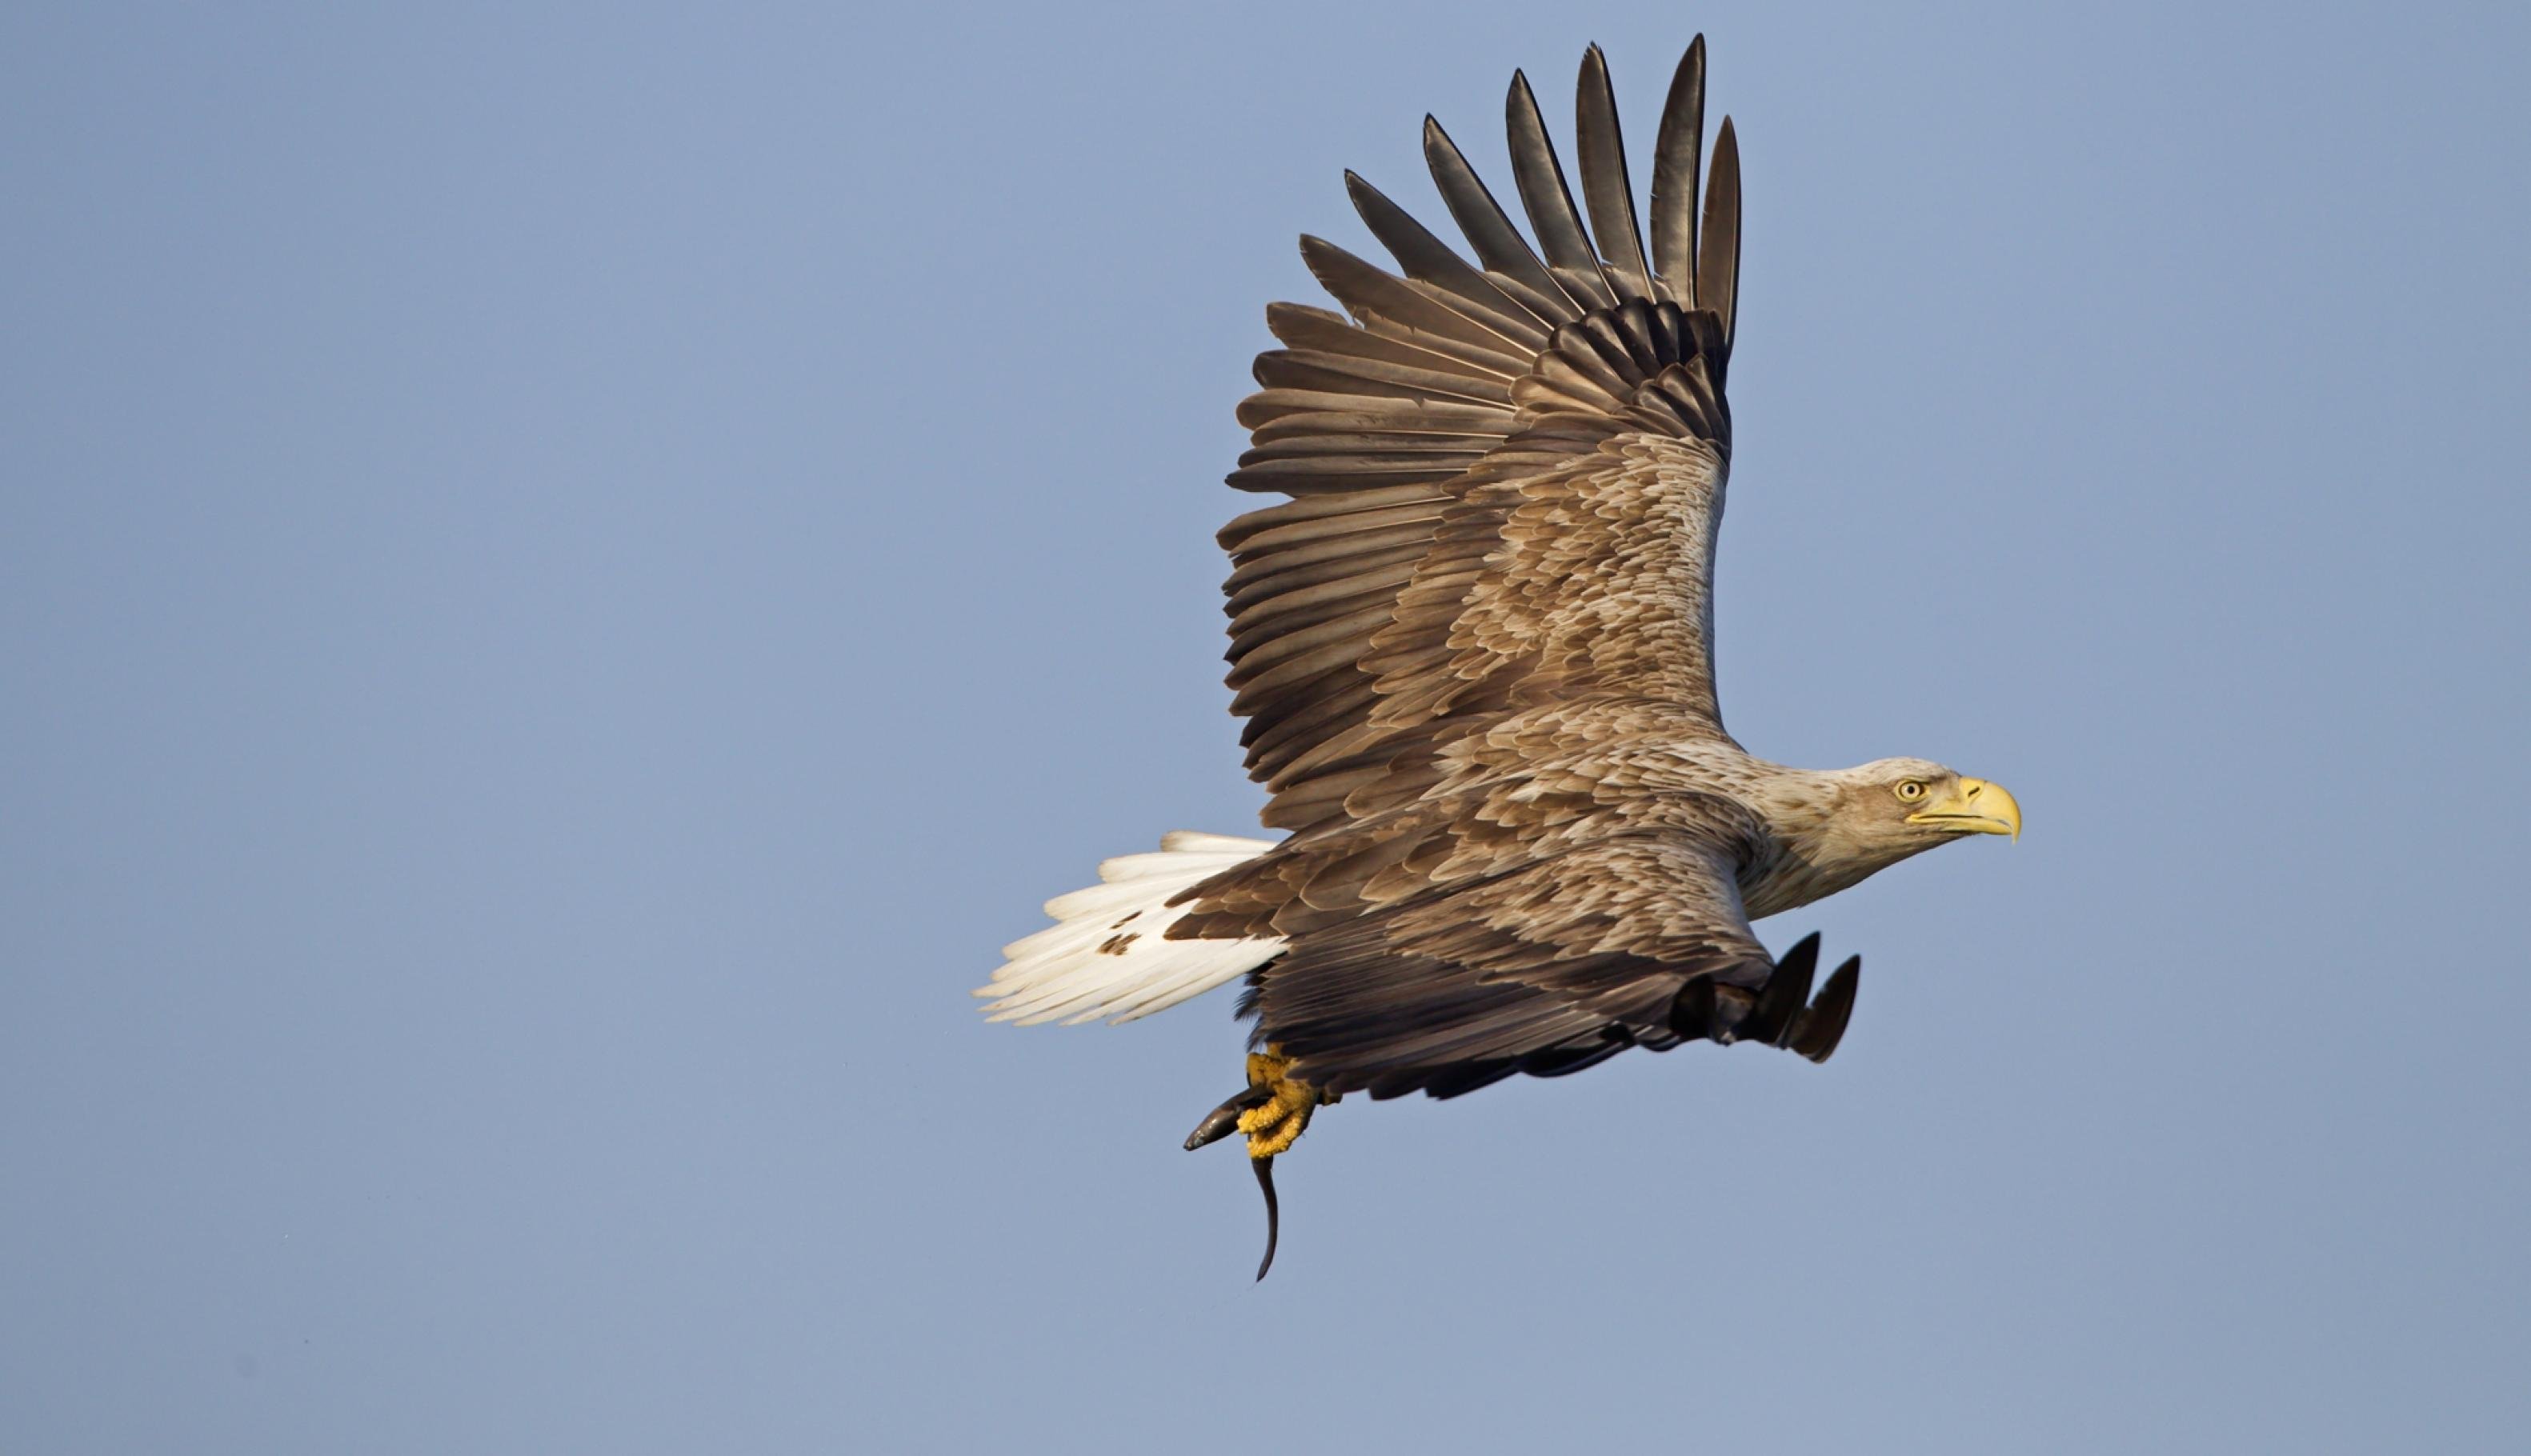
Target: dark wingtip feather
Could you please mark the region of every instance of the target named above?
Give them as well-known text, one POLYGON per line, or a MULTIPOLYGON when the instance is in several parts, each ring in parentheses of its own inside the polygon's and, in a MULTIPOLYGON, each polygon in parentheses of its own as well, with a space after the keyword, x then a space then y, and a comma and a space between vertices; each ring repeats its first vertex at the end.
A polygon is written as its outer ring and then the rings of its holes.
MULTIPOLYGON (((1600 274, 1598 259, 1574 204, 1525 73, 1516 70, 1506 99, 1506 132, 1517 187, 1541 252, 1549 265, 1603 292, 1606 286, 1600 274)), ((1613 296, 1583 301, 1593 308, 1614 303, 1613 296)))
POLYGON ((1535 296, 1561 321, 1571 316, 1571 308, 1556 309, 1555 304, 1570 302, 1434 116, 1426 115, 1423 141, 1427 165, 1455 221, 1486 268, 1502 275, 1535 296))
POLYGON ((1809 1001, 1819 954, 1820 936, 1814 931, 1781 957, 1762 987, 1750 1012, 1734 1030, 1735 1038, 1780 1045, 1809 1001))
POLYGON ((1815 966, 1821 948, 1822 932, 1813 931, 1799 941, 1779 958, 1779 965, 1799 959, 1804 960, 1815 966))
POLYGON ((1739 263, 1741 195, 1736 136, 1732 121, 1726 115, 1718 129, 1706 194, 1695 285, 1699 308, 1718 314, 1726 354, 1736 331, 1736 276, 1739 263))
POLYGON ((1850 1020, 1859 984, 1860 956, 1851 957, 1837 968, 1809 1008, 1798 1018, 1787 1043, 1792 1050, 1816 1063, 1825 1063, 1837 1047, 1850 1020))
POLYGON ((1451 296, 1448 306, 1471 315, 1483 315, 1499 331, 1506 322, 1515 337, 1551 326, 1466 260, 1367 181, 1349 169, 1344 174, 1349 197, 1367 226, 1394 257, 1405 276, 1434 284, 1451 296))
POLYGON ((1712 975, 1694 977, 1675 996, 1669 1012, 1671 1029, 1684 1039, 1700 1039, 1713 1037, 1717 1030, 1719 1007, 1715 982, 1712 975))
POLYGON ((1585 197, 1599 252, 1605 264, 1605 274, 1623 297, 1652 297, 1651 283, 1633 202, 1613 90, 1603 50, 1595 43, 1587 48, 1577 81, 1576 107, 1577 148, 1585 197))
POLYGON ((1706 62, 1705 39, 1701 33, 1691 42, 1674 75, 1665 102, 1656 145, 1651 195, 1652 261, 1656 276, 1681 307, 1695 307, 1699 195, 1706 62))

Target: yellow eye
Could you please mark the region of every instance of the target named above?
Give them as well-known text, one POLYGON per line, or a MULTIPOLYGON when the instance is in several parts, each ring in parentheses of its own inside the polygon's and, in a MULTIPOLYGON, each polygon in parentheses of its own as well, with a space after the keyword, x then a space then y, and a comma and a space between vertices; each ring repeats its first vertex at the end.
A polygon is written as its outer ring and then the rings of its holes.
POLYGON ((1910 779, 1900 782, 1895 789, 1896 796, 1903 802, 1912 803, 1923 799, 1928 791, 1928 787, 1924 782, 1910 779))

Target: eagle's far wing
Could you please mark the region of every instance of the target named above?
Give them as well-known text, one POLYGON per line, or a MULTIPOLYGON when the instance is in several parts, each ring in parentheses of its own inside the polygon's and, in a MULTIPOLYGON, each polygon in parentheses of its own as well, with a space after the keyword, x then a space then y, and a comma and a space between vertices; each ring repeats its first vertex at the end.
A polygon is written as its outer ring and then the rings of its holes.
POLYGON ((1254 439, 1230 484, 1294 497, 1225 527, 1233 686, 1251 773, 1272 792, 1265 822, 1298 830, 1391 808, 1432 786, 1447 743, 1524 708, 1602 697, 1659 700, 1719 737, 1712 672, 1710 582, 1730 443, 1723 381, 1733 330, 1739 229, 1737 146, 1727 118, 1716 140, 1698 222, 1705 54, 1700 36, 1677 69, 1655 151, 1650 253, 1640 238, 1605 66, 1595 46, 1583 61, 1577 114, 1587 228, 1567 188, 1526 81, 1516 75, 1506 106, 1514 170, 1539 252, 1533 252, 1440 128, 1428 120, 1424 142, 1434 180, 1478 259, 1465 260, 1359 178, 1347 178, 1355 204, 1404 273, 1397 277, 1314 238, 1302 242, 1309 266, 1348 311, 1274 305, 1267 323, 1286 347, 1258 357, 1259 391, 1239 411, 1254 439))
POLYGON ((1810 1002, 1816 936, 1774 962, 1750 930, 1725 854, 1694 836, 1662 831, 1598 840, 1437 894, 1425 896, 1306 936, 1256 976, 1242 1008, 1258 1015, 1256 1039, 1295 1058, 1291 1075, 1335 1093, 1363 1090, 1382 1098, 1420 1090, 1451 1096, 1518 1073, 1555 1076, 1594 1064, 1632 1045, 1665 1047, 1693 1037, 1766 1040, 1825 1061, 1850 1010, 1857 968, 1842 967, 1815 1005, 1810 1002))

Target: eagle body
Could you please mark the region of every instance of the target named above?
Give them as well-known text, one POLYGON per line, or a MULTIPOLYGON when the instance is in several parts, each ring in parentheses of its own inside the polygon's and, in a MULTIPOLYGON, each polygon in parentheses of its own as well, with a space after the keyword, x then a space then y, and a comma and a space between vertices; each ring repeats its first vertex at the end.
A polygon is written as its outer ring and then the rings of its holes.
POLYGON ((1189 1146, 1246 1130, 1261 1176, 1321 1102, 1344 1093, 1455 1095, 1516 1074, 1562 1075, 1632 1047, 1761 1039, 1825 1061, 1850 1014, 1860 963, 1849 959, 1812 999, 1816 936, 1775 958, 1749 923, 1810 904, 1926 849, 1973 833, 2018 833, 2019 809, 2003 789, 1917 757, 1808 771, 1751 756, 1725 732, 1714 683, 1714 568, 1733 442, 1725 392, 1737 314, 1742 187, 1731 121, 1704 147, 1705 50, 1700 36, 1677 68, 1653 147, 1646 235, 1602 56, 1589 50, 1577 85, 1578 205, 1525 77, 1514 75, 1504 119, 1526 237, 1434 120, 1425 121, 1426 162, 1467 251, 1454 250, 1360 177, 1346 175, 1352 201, 1395 270, 1305 236, 1302 256, 1342 310, 1276 303, 1240 420, 1253 433, 1229 485, 1283 497, 1224 527, 1231 701, 1274 840, 1184 833, 1101 867, 1102 884, 1048 903, 1057 924, 1012 945, 984 995, 1001 1021, 1133 1020, 1244 978, 1240 1014, 1252 1020, 1251 1091, 1217 1108, 1189 1146))

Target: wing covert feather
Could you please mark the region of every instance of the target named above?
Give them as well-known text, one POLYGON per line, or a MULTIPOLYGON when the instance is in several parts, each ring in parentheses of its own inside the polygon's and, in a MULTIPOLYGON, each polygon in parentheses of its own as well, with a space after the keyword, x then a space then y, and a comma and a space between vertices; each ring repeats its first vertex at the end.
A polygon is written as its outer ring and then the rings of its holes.
POLYGON ((1283 936, 1289 948, 1251 984, 1260 1036, 1295 1050, 1311 1078, 1339 1091, 1461 1092, 1512 1074, 1577 1071, 1629 1045, 1676 1042, 1671 1007, 1690 980, 1755 986, 1772 964, 1747 927, 1732 872, 1739 831, 1691 786, 1617 803, 1599 792, 1613 754, 1724 733, 1713 683, 1711 581, 1732 440, 1724 389, 1737 294, 1739 172, 1727 120, 1709 167, 1700 155, 1704 90, 1701 37, 1673 82, 1652 164, 1651 249, 1641 236, 1604 59, 1586 53, 1576 103, 1584 222, 1525 79, 1515 75, 1505 106, 1511 163, 1533 241, 1524 237, 1436 122, 1425 119, 1424 154, 1469 251, 1458 252, 1356 175, 1345 181, 1365 224, 1397 260, 1393 274, 1318 238, 1303 239, 1304 259, 1344 311, 1278 303, 1241 420, 1253 438, 1229 484, 1288 495, 1224 527, 1234 697, 1251 774, 1270 790, 1265 822, 1297 831, 1275 849, 1192 889, 1171 936, 1283 936))
POLYGON ((1701 976, 1743 990, 1763 984, 1773 962, 1747 926, 1730 869, 1714 847, 1677 834, 1643 834, 1603 840, 1513 866, 1473 884, 1350 919, 1335 928, 1311 934, 1254 977, 1243 1010, 1257 1015, 1256 1038, 1296 1056, 1296 1075, 1339 1092, 1366 1089, 1380 1097, 1424 1090, 1468 1065, 1552 1074, 1634 1045, 1667 1046, 1681 1039, 1668 1015, 1681 990, 1701 976))

